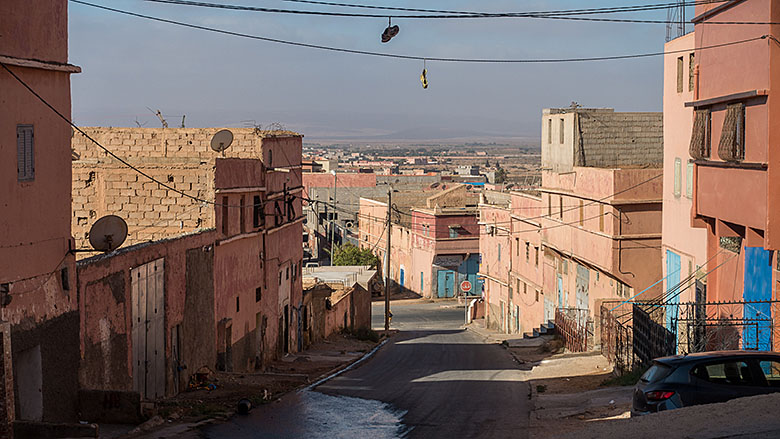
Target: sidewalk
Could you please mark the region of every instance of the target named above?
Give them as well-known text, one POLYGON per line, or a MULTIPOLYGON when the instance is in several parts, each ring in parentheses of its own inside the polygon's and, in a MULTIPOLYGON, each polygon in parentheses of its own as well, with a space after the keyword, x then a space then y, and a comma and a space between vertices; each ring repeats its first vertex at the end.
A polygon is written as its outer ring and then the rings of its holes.
POLYGON ((273 402, 288 393, 306 386, 349 366, 372 350, 378 343, 364 341, 342 334, 335 334, 298 354, 289 354, 271 363, 262 371, 248 373, 218 372, 212 374, 209 381, 217 387, 213 390, 196 390, 183 392, 158 404, 153 417, 140 426, 116 425, 100 425, 100 438, 110 439, 121 438, 155 438, 174 437, 194 428, 207 424, 226 420, 235 414, 238 401, 245 398, 250 400, 253 406, 273 402))

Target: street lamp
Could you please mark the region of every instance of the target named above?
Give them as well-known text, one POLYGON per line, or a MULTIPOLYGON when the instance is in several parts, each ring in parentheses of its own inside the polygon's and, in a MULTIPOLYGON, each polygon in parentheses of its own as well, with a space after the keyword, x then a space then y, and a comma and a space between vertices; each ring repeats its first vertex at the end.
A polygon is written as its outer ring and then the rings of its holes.
POLYGON ((332 204, 331 230, 330 237, 330 265, 333 266, 334 249, 335 221, 337 212, 336 207, 337 198, 336 197, 337 179, 337 175, 336 170, 331 170, 330 173, 334 176, 334 180, 332 204))

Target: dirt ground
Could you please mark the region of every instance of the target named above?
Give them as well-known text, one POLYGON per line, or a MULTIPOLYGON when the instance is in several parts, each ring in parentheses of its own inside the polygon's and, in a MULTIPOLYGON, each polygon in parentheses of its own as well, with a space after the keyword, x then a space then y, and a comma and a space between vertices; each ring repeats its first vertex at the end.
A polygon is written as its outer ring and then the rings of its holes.
POLYGON ((235 413, 238 401, 245 398, 255 406, 275 400, 286 393, 310 384, 358 359, 375 347, 376 343, 359 340, 350 335, 335 334, 327 339, 312 345, 309 349, 297 354, 290 354, 268 365, 265 370, 249 373, 211 372, 206 383, 214 385, 213 390, 202 389, 186 391, 159 404, 156 409, 156 414, 167 420, 187 422, 196 422, 203 419, 229 416, 235 413))

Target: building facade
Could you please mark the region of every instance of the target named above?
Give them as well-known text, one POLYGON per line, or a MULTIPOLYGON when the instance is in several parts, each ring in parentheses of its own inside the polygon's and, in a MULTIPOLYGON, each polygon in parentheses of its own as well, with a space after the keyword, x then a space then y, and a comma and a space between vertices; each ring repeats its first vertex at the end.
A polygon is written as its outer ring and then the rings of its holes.
MULTIPOLYGON (((778 193, 780 181, 774 174, 780 172, 780 150, 773 146, 780 137, 776 118, 780 117, 780 101, 774 96, 779 92, 771 87, 780 73, 778 62, 780 49, 771 24, 731 27, 713 32, 708 21, 742 21, 777 22, 780 18, 780 7, 777 3, 752 0, 736 0, 717 5, 696 6, 695 29, 696 60, 693 97, 686 105, 694 110, 695 117, 690 138, 689 156, 693 163, 693 224, 707 231, 707 300, 712 301, 765 301, 776 298, 775 288, 777 276, 776 251, 780 246, 780 231, 776 220, 780 199, 778 193), (698 48, 751 39, 752 41, 704 50, 698 48)), ((731 317, 759 320, 759 328, 765 328, 774 311, 768 304, 758 307, 746 304, 729 312, 731 317)), ((774 346, 770 331, 762 330, 752 336, 746 329, 743 336, 736 339, 735 346, 770 349, 774 346)))
POLYGON ((59 422, 74 420, 77 414, 78 320, 75 283, 75 262, 70 223, 70 147, 71 127, 25 88, 21 81, 41 95, 67 119, 71 113, 70 74, 81 72, 79 67, 68 64, 68 5, 66 0, 57 0, 40 4, 19 0, 10 0, 0 3, 0 64, 0 103, 0 202, 4 212, 0 220, 0 318, 3 322, 0 367, 0 437, 10 437, 12 420, 59 422))

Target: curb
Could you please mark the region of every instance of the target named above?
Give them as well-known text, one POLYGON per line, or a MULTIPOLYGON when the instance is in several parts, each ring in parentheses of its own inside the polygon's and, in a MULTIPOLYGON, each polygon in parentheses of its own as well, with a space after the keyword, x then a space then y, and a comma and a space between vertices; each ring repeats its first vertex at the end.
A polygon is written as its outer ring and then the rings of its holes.
POLYGON ((325 377, 320 379, 309 385, 296 391, 299 392, 311 390, 320 385, 338 376, 347 371, 352 369, 356 366, 370 358, 383 346, 384 346, 390 338, 386 338, 374 348, 363 356, 357 360, 345 367, 325 377))

